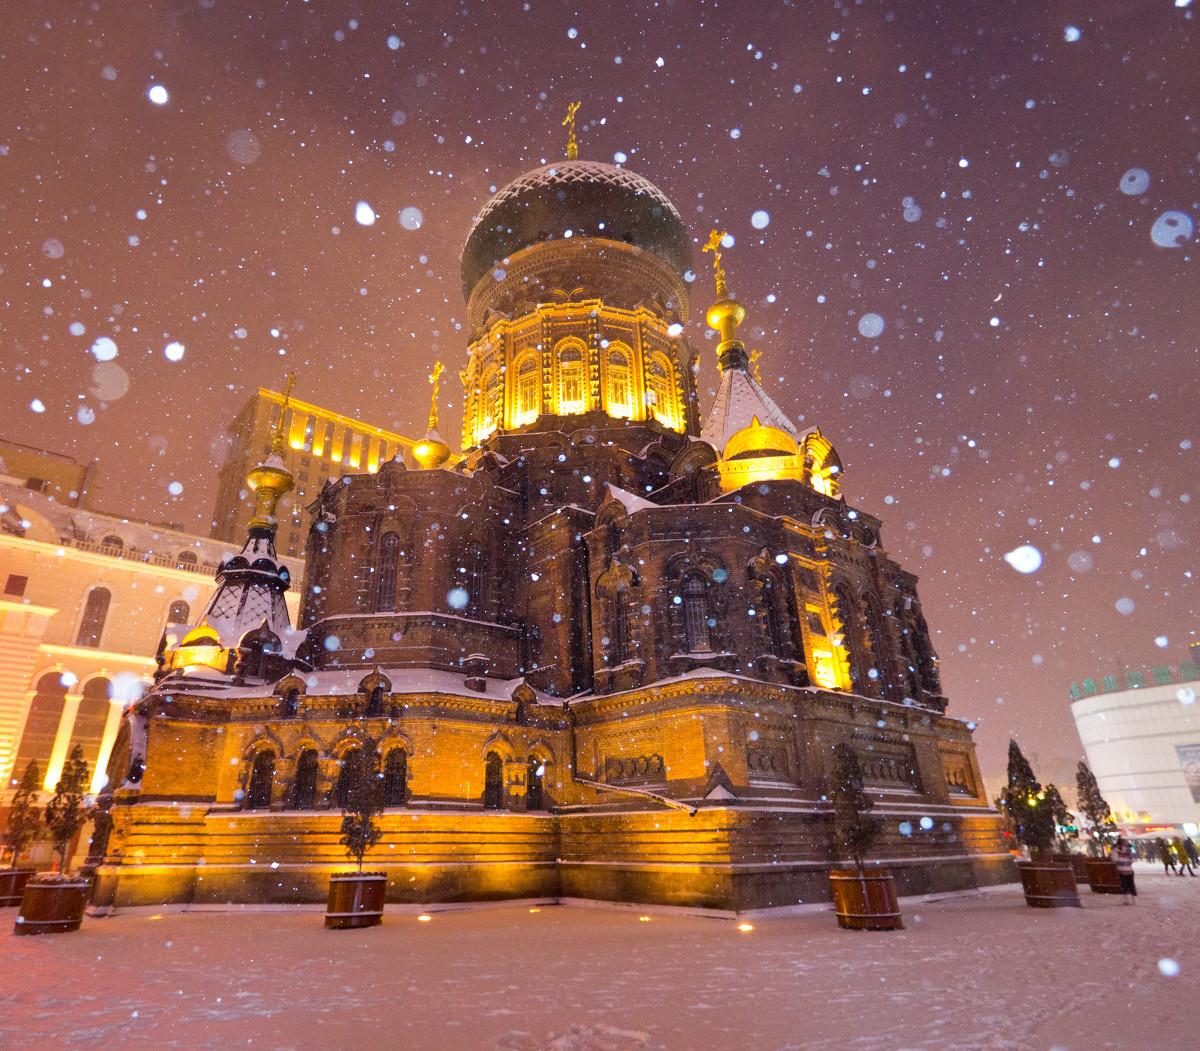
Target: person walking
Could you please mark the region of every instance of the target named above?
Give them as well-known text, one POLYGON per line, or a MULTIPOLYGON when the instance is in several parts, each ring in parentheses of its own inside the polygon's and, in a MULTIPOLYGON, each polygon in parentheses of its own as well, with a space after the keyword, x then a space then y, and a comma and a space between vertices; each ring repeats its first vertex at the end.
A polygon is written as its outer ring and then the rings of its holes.
POLYGON ((1156 841, 1160 859, 1164 865, 1164 874, 1172 873, 1176 873, 1176 867, 1173 850, 1165 838, 1159 837, 1156 841))
POLYGON ((1133 863, 1133 851, 1129 842, 1123 837, 1118 837, 1112 849, 1110 856, 1115 863, 1121 886, 1124 904, 1131 905, 1135 903, 1137 892, 1134 878, 1133 863))
POLYGON ((1186 867, 1187 872, 1193 877, 1197 875, 1192 857, 1190 855, 1186 844, 1190 844, 1190 838, 1186 842, 1180 837, 1174 837, 1172 843, 1179 865, 1179 874, 1182 878, 1186 867))
POLYGON ((1185 836, 1183 839, 1184 850, 1191 864, 1194 866, 1200 865, 1200 853, 1193 839, 1189 836, 1185 836))

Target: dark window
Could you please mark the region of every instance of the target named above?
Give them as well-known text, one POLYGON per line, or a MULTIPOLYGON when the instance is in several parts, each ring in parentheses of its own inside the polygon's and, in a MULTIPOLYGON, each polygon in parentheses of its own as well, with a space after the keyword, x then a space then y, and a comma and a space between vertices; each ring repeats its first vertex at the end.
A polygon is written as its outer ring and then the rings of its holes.
POLYGON ((298 714, 300 690, 293 688, 286 691, 281 701, 280 708, 282 718, 294 718, 298 714))
POLYGON ((528 761, 527 782, 527 810, 544 810, 544 803, 543 779, 545 770, 543 762, 535 756, 531 756, 528 761))
POLYGON ((364 760, 360 748, 351 748, 342 756, 341 767, 336 790, 336 798, 339 807, 345 809, 350 801, 356 785, 364 772, 364 760))
POLYGON ((191 551, 183 551, 178 554, 177 559, 177 568, 182 569, 195 567, 198 561, 195 553, 191 551))
POLYGON ((87 647, 99 647, 100 645, 112 595, 105 587, 95 587, 89 592, 77 634, 76 645, 87 647))
POLYGON ((190 608, 189 603, 183 600, 175 600, 169 607, 167 619, 167 624, 187 624, 190 613, 190 608))
POLYGON ((395 611, 397 586, 399 547, 399 537, 394 533, 387 533, 380 539, 375 579, 376 588, 375 605, 376 612, 395 611))
POLYGON ((385 692, 382 685, 377 685, 370 690, 366 707, 365 714, 368 717, 374 717, 383 714, 385 696, 385 692))
POLYGON ((501 757, 493 752, 486 755, 485 766, 484 807, 490 809, 501 809, 503 802, 503 763, 501 757))
POLYGON ((52 749, 63 710, 67 689, 59 672, 53 672, 42 677, 36 685, 35 694, 26 717, 23 733, 12 770, 12 777, 19 778, 30 761, 37 761, 44 775, 52 749))
POLYGON ((123 549, 124 545, 122 540, 119 536, 113 535, 107 535, 102 539, 101 544, 104 547, 115 551, 123 549))
POLYGON ((628 658, 628 618, 625 592, 622 590, 617 592, 614 598, 613 617, 613 634, 611 650, 613 663, 617 665, 624 663, 628 658))
POLYGON ((470 614, 478 615, 483 612, 485 601, 485 576, 483 551, 479 545, 472 544, 469 549, 467 557, 467 584, 468 604, 467 609, 470 614))
POLYGON ((310 748, 302 751, 297 761, 293 790, 292 805, 294 809, 306 810, 314 808, 318 775, 318 752, 314 749, 310 748))
POLYGON ((706 583, 703 577, 694 573, 685 580, 683 597, 685 628, 688 652, 707 652, 711 650, 709 626, 709 612, 706 583))
POLYGON ((24 596, 29 578, 26 576, 11 574, 7 578, 4 593, 11 596, 18 597, 24 596))
POLYGON ((269 808, 271 800, 274 779, 275 755, 268 749, 257 753, 253 761, 247 793, 247 808, 255 810, 269 808))
POLYGON ((86 684, 73 726, 69 749, 79 744, 90 770, 94 770, 109 712, 112 689, 110 681, 105 678, 91 680, 86 684))
POLYGON ((385 766, 385 805, 390 806, 403 806, 407 799, 407 754, 402 748, 394 748, 388 754, 385 766))

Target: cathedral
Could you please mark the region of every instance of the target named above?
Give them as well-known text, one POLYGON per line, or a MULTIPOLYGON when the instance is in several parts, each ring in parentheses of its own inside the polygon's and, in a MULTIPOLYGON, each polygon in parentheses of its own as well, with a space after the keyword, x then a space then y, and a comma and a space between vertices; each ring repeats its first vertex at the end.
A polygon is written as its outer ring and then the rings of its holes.
POLYGON ((627 168, 578 158, 573 121, 566 158, 515 178, 480 209, 461 254, 468 323, 461 454, 438 433, 436 366, 429 428, 406 464, 399 454, 370 471, 329 480, 311 505, 298 624, 292 626, 283 595, 293 584, 275 551, 276 504, 296 483, 282 461, 285 405, 271 447, 246 478, 256 504, 242 550, 219 567, 213 595, 195 624, 169 627, 159 648, 154 688, 128 712, 109 766, 108 829, 96 875, 95 903, 103 909, 151 903, 323 902, 330 875, 348 864, 338 841, 344 787, 373 742, 388 801, 367 867, 387 873, 390 902, 581 898, 739 910, 829 900, 828 869, 836 866, 827 785, 835 744, 852 744, 885 827, 872 859, 894 871, 900 894, 971 888, 1014 878, 998 815, 988 807, 969 726, 949 715, 914 577, 886 554, 879 520, 845 500, 843 464, 820 429, 797 427, 765 389, 738 331, 746 310, 728 289, 719 231, 696 253, 678 210, 659 188, 627 168), (698 355, 688 340, 690 270, 711 263, 716 289, 705 320, 716 333, 717 395, 706 407, 697 398, 698 355))

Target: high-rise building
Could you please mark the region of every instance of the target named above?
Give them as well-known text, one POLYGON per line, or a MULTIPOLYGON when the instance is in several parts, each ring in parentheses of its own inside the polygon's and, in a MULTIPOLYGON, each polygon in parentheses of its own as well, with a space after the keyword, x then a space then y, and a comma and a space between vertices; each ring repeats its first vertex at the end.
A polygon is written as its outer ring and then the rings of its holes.
POLYGON ((65 454, 31 447, 0 437, 0 477, 5 483, 20 486, 49 496, 62 505, 76 507, 88 507, 96 479, 96 462, 84 464, 65 454))
POLYGON ((155 688, 131 708, 110 763, 112 834, 96 879, 101 906, 178 902, 322 901, 339 858, 340 811, 367 762, 377 762, 387 806, 371 867, 385 870, 392 901, 566 896, 744 909, 829 898, 828 869, 838 865, 829 799, 836 744, 852 748, 884 822, 875 860, 892 868, 903 893, 959 889, 1016 878, 998 814, 988 806, 968 723, 949 715, 915 578, 885 552, 880 521, 845 501, 842 461, 820 430, 798 428, 764 388, 738 331, 746 309, 729 293, 716 230, 705 247, 714 253, 717 397, 703 414, 696 393, 696 355, 686 334, 694 247, 679 212, 662 190, 629 169, 574 158, 518 177, 482 207, 462 254, 467 326, 463 452, 456 454, 437 432, 436 393, 427 433, 411 450, 415 465, 339 446, 345 484, 323 488, 311 503, 303 600, 298 624, 281 602, 291 583, 275 552, 276 508, 297 482, 286 450, 329 444, 319 419, 298 405, 245 476, 255 501, 241 552, 223 565, 205 613, 159 654, 155 688))
POLYGON ((295 480, 295 490, 281 502, 276 542, 279 553, 294 558, 302 556, 308 527, 303 509, 318 495, 328 478, 361 472, 375 473, 381 465, 399 455, 404 458, 415 444, 414 440, 290 397, 284 410, 285 394, 260 388, 247 402, 227 429, 232 442, 220 472, 213 514, 213 537, 222 541, 241 544, 252 510, 246 487, 246 474, 265 456, 282 409, 285 464, 295 480))

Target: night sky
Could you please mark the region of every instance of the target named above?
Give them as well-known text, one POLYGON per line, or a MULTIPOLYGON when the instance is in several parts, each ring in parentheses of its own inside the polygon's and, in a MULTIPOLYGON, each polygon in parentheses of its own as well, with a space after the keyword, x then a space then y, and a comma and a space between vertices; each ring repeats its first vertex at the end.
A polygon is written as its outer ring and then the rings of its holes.
MULTIPOLYGON (((1066 698, 1070 680, 1181 659, 1196 636, 1200 251, 1187 229, 1200 221, 1200 42, 1194 10, 1173 0, 1060 2, 608 3, 578 7, 547 2, 439 3, 174 0, 169 3, 7 1, 0 33, 0 435, 102 463, 101 507, 206 532, 225 426, 257 385, 279 387, 294 368, 299 397, 407 434, 423 430, 431 361, 448 363, 443 433, 456 437, 465 339, 458 258, 473 216, 492 192, 527 169, 563 155, 565 102, 581 98, 581 157, 626 163, 669 194, 700 244, 717 223, 736 239, 724 262, 749 315, 742 334, 761 351, 767 388, 798 423, 819 425, 843 456, 847 499, 883 518, 886 549, 917 575, 954 715, 976 720, 985 774, 999 775, 1008 736, 1015 733, 1044 777, 1061 777, 1081 752, 1066 698), (1027 544, 1045 558, 1038 570, 1021 574, 1003 556, 1027 544), (355 221, 360 200, 378 216, 370 227, 355 221)), ((689 338, 703 345, 709 274, 697 278, 689 338)), ((700 380, 705 409, 716 383, 715 354, 705 349, 700 380)))

